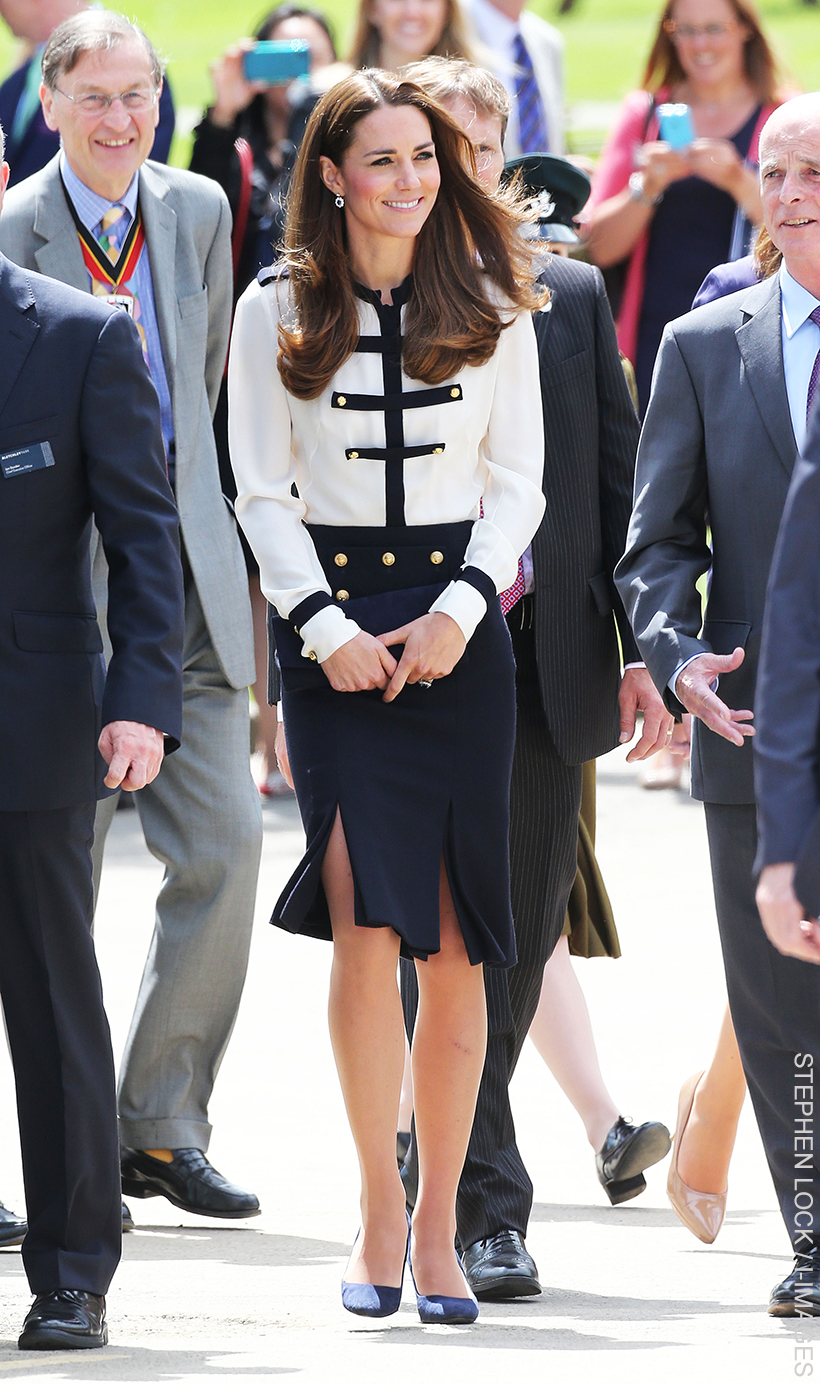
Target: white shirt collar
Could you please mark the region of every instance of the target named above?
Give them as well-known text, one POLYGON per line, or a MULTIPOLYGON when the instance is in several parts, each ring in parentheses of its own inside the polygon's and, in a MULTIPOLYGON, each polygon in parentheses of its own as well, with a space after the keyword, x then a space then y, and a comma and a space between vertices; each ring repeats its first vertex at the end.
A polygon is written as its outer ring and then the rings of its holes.
POLYGON ((786 334, 789 340, 802 327, 816 308, 820 307, 820 302, 791 276, 783 261, 779 271, 780 278, 783 321, 786 334))
POLYGON ((518 22, 512 19, 488 0, 470 0, 470 13, 481 38, 491 48, 500 47, 505 51, 511 51, 514 38, 520 27, 518 22))

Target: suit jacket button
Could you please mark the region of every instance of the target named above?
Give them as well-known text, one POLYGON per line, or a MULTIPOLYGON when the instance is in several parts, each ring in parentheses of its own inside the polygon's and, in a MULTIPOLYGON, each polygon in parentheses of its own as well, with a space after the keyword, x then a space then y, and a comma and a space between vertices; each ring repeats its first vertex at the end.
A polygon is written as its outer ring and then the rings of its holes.
POLYGON ((343 567, 347 564, 348 560, 347 556, 343 553, 339 553, 335 555, 334 562, 339 567, 343 567))
POLYGON ((352 450, 348 452, 348 459, 354 459, 354 460, 359 458, 359 452, 352 450))
POLYGON ((341 589, 336 592, 336 599, 340 602, 346 602, 349 598, 349 593, 346 589, 341 589))
POLYGON ((396 560, 395 555, 388 551, 383 554, 382 559, 383 564, 388 567, 394 565, 396 560))
POLYGON ((439 446, 433 449, 433 454, 438 455, 443 453, 444 448, 439 446))
POLYGON ((317 655, 312 651, 308 654, 308 658, 312 661, 317 661, 317 655))
POLYGON ((435 550, 430 554, 430 561, 435 565, 440 565, 444 560, 444 556, 442 552, 435 550))
POLYGON ((346 404, 346 397, 339 395, 337 398, 337 403, 339 407, 344 407, 346 404))
POLYGON ((461 393, 460 388, 455 387, 450 390, 450 397, 454 399, 458 399, 461 393))

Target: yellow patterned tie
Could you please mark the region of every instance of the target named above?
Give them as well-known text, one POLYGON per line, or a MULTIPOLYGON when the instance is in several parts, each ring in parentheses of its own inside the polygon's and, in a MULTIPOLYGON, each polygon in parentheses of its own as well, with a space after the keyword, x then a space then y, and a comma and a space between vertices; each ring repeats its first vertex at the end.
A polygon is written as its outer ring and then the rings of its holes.
POLYGON ((120 255, 119 232, 122 228, 118 224, 125 214, 125 208, 119 205, 113 205, 104 215, 101 222, 101 233, 99 237, 100 244, 112 264, 116 264, 120 255))

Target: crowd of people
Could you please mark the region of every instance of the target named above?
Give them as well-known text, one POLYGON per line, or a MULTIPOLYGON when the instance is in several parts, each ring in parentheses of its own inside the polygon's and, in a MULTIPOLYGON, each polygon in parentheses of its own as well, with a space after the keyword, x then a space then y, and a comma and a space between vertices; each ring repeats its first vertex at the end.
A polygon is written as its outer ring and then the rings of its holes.
POLYGON ((195 131, 190 171, 168 166, 174 107, 158 52, 134 22, 79 0, 0 1, 23 58, 0 92, 6 159, 0 181, 0 561, 4 577, 0 617, 0 990, 17 1087, 27 1215, 0 1206, 0 1245, 20 1244, 33 1299, 18 1343, 23 1350, 105 1346, 105 1298, 137 1200, 158 1195, 194 1214, 246 1219, 261 1206, 209 1163, 209 1101, 242 996, 256 893, 264 798, 296 789, 306 853, 271 911, 274 925, 333 943, 329 1031, 362 1176, 362 1223, 341 1282, 343 1308, 365 1318, 396 1313, 408 1265, 422 1322, 473 1323, 483 1300, 520 1300, 542 1292, 526 1239, 534 1189, 517 1146, 508 1086, 528 1035, 580 1115, 610 1204, 635 1198, 672 1146, 667 1193, 684 1226, 708 1243, 720 1232, 733 1142, 747 1083, 796 1265, 770 1297, 772 1315, 820 1315, 820 1166, 806 1143, 795 1178, 795 1088, 810 1090, 818 1043, 820 728, 820 583, 813 555, 820 496, 820 99, 786 87, 750 0, 670 0, 660 15, 641 90, 629 96, 597 166, 565 156, 560 36, 515 0, 363 0, 345 59, 321 11, 286 1, 212 64, 214 98, 195 131), (704 803, 729 1002, 712 1065, 683 1084, 676 1128, 627 1121, 602 1079, 592 1026, 571 957, 619 956, 618 932, 595 855, 595 760, 621 743, 641 765, 687 746, 691 719, 692 793, 704 803), (92 939, 106 836, 123 792, 134 795, 147 847, 164 865, 155 928, 117 1081, 92 939), (297 44, 308 70, 300 80, 256 81, 246 59, 268 40, 297 44), (263 769, 251 777, 250 688, 263 769))

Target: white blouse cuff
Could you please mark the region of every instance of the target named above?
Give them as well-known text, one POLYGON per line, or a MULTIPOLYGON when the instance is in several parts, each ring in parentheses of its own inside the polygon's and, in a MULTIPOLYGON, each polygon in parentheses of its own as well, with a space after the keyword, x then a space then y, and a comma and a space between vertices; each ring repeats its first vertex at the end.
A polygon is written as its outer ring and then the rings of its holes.
POLYGON ((303 641, 303 656, 309 658, 313 653, 317 662, 322 663, 346 643, 351 641, 361 631, 355 621, 347 618, 338 606, 328 605, 315 614, 300 627, 300 634, 303 641))
POLYGON ((487 610, 487 604, 483 596, 472 586, 465 581, 456 580, 452 582, 430 607, 431 614, 441 612, 450 616, 459 626, 466 640, 469 641, 487 610))

